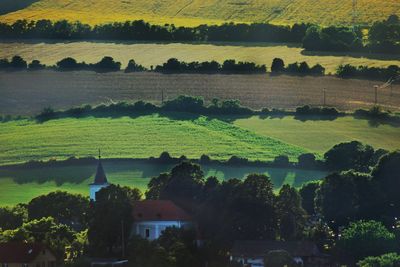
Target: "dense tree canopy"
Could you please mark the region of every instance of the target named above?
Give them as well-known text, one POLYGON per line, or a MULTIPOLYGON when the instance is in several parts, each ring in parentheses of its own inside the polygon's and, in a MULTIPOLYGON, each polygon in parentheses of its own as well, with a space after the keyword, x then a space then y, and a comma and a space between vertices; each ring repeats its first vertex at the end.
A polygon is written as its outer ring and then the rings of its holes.
POLYGON ((363 171, 368 172, 370 166, 374 163, 370 161, 372 160, 374 154, 374 150, 371 146, 363 144, 357 141, 353 141, 351 142, 343 143, 336 145, 324 154, 325 159, 327 167, 333 170, 346 170, 353 169, 359 171, 363 171))
POLYGON ((38 219, 45 217, 53 217, 58 223, 62 223, 74 228, 86 228, 87 226, 89 207, 89 200, 81 195, 71 194, 67 192, 57 191, 56 192, 52 192, 46 195, 43 195, 35 198, 30 201, 27 206, 29 220, 38 219))
POLYGON ((141 198, 140 190, 136 189, 131 189, 127 187, 122 187, 114 185, 109 185, 109 186, 100 190, 96 195, 96 202, 92 203, 92 210, 89 225, 88 238, 92 253, 99 256, 109 255, 113 255, 114 249, 122 244, 122 232, 124 235, 124 240, 127 241, 130 234, 132 219, 132 202, 141 198))
POLYGON ((390 252, 394 252, 397 250, 397 246, 394 234, 389 232, 382 223, 374 221, 359 221, 350 224, 342 233, 337 245, 338 248, 343 254, 348 256, 350 260, 358 261, 369 256, 378 256, 390 252))
POLYGON ((358 262, 357 265, 360 267, 390 267, 399 266, 400 264, 400 256, 396 253, 389 253, 378 256, 370 256, 358 262))
POLYGON ((26 205, 22 204, 19 204, 14 207, 0 207, 0 229, 5 230, 10 230, 15 229, 21 226, 22 226, 22 224, 28 220, 28 214, 27 210, 26 205))
POLYGON ((277 211, 279 224, 280 234, 281 239, 288 241, 291 240, 295 240, 301 238, 302 236, 306 220, 306 211, 303 209, 301 196, 296 189, 287 185, 283 185, 279 192, 276 202, 277 211))
POLYGON ((56 254, 57 258, 61 260, 64 259, 64 255, 66 250, 66 247, 72 244, 76 239, 76 233, 69 227, 63 224, 57 224, 53 218, 50 217, 46 218, 42 218, 39 220, 33 220, 25 223, 20 227, 13 230, 8 230, 0 233, 0 242, 15 241, 34 242, 43 243, 49 246, 56 254))

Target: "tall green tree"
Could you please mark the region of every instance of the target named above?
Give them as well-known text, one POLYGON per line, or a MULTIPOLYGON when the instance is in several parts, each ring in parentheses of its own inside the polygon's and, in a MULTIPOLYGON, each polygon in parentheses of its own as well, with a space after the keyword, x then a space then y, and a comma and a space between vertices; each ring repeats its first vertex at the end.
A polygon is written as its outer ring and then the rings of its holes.
POLYGON ((59 223, 63 223, 73 227, 75 226, 82 229, 87 227, 88 214, 89 208, 89 202, 88 198, 77 194, 72 194, 67 192, 59 191, 55 191, 57 192, 52 192, 46 195, 42 195, 32 199, 27 206, 28 212, 28 216, 30 220, 37 219, 44 217, 52 217, 59 223))
POLYGON ((397 188, 400 188, 400 151, 396 151, 386 155, 381 158, 377 166, 373 169, 372 174, 373 179, 378 185, 382 191, 382 198, 384 199, 385 205, 386 214, 392 217, 400 217, 400 195, 397 188))
POLYGON ((287 240, 294 240, 300 237, 303 231, 306 219, 306 213, 302 206, 301 196, 296 189, 286 184, 281 187, 276 203, 279 225, 280 235, 282 239, 287 240))
POLYGON ((19 204, 14 207, 0 207, 0 229, 6 230, 10 230, 15 229, 21 226, 22 226, 22 224, 28 220, 28 216, 27 212, 26 205, 22 204, 19 204))
POLYGON ((122 240, 128 240, 132 222, 132 201, 141 199, 140 191, 131 189, 127 187, 121 187, 117 185, 109 185, 109 186, 100 190, 96 196, 96 200, 93 204, 89 225, 88 236, 89 244, 93 254, 99 255, 103 256, 107 254, 112 255, 115 249, 122 247, 122 240))
POLYGON ((273 184, 268 176, 257 174, 249 174, 246 178, 238 187, 230 203, 228 204, 226 217, 224 219, 225 223, 225 227, 229 227, 233 238, 238 239, 268 239, 275 238, 277 226, 277 217, 275 205, 275 196, 273 192, 273 184))
POLYGON ((372 160, 374 155, 374 150, 371 146, 363 144, 357 141, 353 141, 351 142, 338 144, 325 153, 324 157, 327 165, 331 170, 338 170, 340 171, 353 169, 357 171, 370 172, 369 168, 372 164, 372 160))
POLYGON ((300 188, 299 192, 302 199, 302 206, 305 211, 310 215, 316 214, 315 213, 315 200, 317 191, 319 188, 319 182, 310 182, 305 184, 300 188))

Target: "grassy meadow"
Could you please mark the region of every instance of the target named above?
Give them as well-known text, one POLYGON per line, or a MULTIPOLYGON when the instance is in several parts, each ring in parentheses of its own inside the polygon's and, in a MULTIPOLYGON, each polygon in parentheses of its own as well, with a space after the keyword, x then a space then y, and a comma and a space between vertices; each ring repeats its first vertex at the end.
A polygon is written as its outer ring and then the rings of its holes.
MULTIPOLYGON (((88 185, 94 180, 95 165, 73 165, 66 167, 46 167, 38 169, 20 170, 10 170, 0 169, 0 206, 10 206, 19 203, 26 203, 36 196, 58 190, 67 191, 73 193, 77 193, 88 196, 88 185)), ((269 176, 272 180, 277 191, 284 184, 289 184, 293 186, 298 187, 309 181, 323 178, 326 174, 325 172, 293 169, 250 167, 234 167, 215 164, 211 165, 201 165, 206 177, 215 176, 220 180, 224 180, 232 178, 243 178, 251 173, 263 173, 269 176)), ((151 177, 158 176, 160 173, 169 171, 173 166, 165 164, 158 164, 127 162, 109 162, 105 161, 103 163, 108 179, 111 183, 138 188, 144 193, 151 177)))
MULTIPOLYGON (((18 19, 28 19, 35 20, 42 19, 59 20, 64 19, 92 24, 99 24, 120 21, 143 19, 155 24, 173 23, 177 25, 192 26, 203 24, 216 24, 228 21, 239 22, 268 22, 278 24, 292 24, 298 22, 318 23, 323 25, 342 24, 351 25, 352 1, 344 0, 324 0, 323 2, 312 0, 256 0, 252 1, 230 0, 171 0, 157 1, 151 0, 147 1, 133 0, 113 0, 111 4, 109 0, 84 1, 72 0, 39 0, 30 6, 15 12, 9 13, 0 17, 0 21, 12 22, 18 19)), ((400 14, 400 2, 396 0, 381 1, 377 0, 358 0, 358 23, 369 23, 387 18, 391 14, 400 14)))
POLYGON ((367 144, 371 145, 375 148, 382 148, 388 150, 400 149, 400 128, 387 125, 371 125, 368 120, 354 118, 349 116, 338 118, 332 121, 326 120, 313 120, 303 121, 297 120, 290 116, 279 118, 269 119, 271 118, 264 119, 255 116, 250 118, 234 120, 234 125, 251 131, 262 136, 266 136, 278 139, 286 143, 300 146, 315 153, 322 154, 328 150, 334 145, 343 142, 357 140, 367 144))
POLYGON ((307 152, 313 152, 320 156, 335 144, 346 141, 357 140, 372 145, 376 148, 382 148, 390 150, 400 149, 399 128, 386 125, 370 125, 367 120, 355 119, 351 117, 338 118, 332 121, 308 121, 302 122, 291 117, 277 118, 262 118, 257 117, 243 118, 227 117, 213 118, 173 113, 163 115, 155 114, 136 117, 108 118, 96 118, 90 117, 77 119, 69 118, 48 121, 44 123, 38 123, 28 120, 21 120, 2 123, 0 129, 0 165, 4 165, 25 162, 31 160, 65 159, 71 156, 81 157, 94 156, 98 148, 102 148, 105 158, 140 158, 157 157, 164 151, 168 151, 172 156, 177 157, 184 155, 190 158, 198 158, 205 153, 214 159, 225 160, 234 155, 252 160, 260 160, 269 161, 280 155, 287 155, 294 162, 299 154, 307 152))
POLYGON ((274 58, 279 57, 283 59, 286 64, 297 62, 305 61, 310 65, 320 64, 326 68, 326 73, 335 73, 336 68, 342 64, 349 64, 357 66, 362 65, 378 67, 386 67, 392 65, 400 65, 400 58, 392 55, 371 55, 367 57, 356 53, 352 53, 346 54, 334 52, 330 53, 324 52, 304 52, 302 48, 298 46, 283 44, 254 43, 250 44, 239 43, 237 44, 225 43, 203 44, 168 43, 136 43, 128 42, 124 43, 100 42, 66 42, 50 43, 38 41, 36 42, 10 42, 0 43, 0 58, 10 58, 16 55, 20 55, 26 60, 31 61, 35 59, 39 60, 47 65, 53 65, 60 60, 67 57, 72 57, 79 61, 84 61, 87 63, 93 63, 98 62, 103 56, 110 56, 121 63, 124 69, 130 59, 134 59, 138 63, 149 68, 164 63, 170 58, 176 58, 187 62, 196 61, 209 61, 214 60, 221 63, 227 59, 235 59, 238 61, 245 61, 254 62, 258 64, 264 64, 269 68, 274 58))
POLYGON ((53 120, 40 124, 33 121, 24 120, 2 123, 0 129, 0 165, 9 164, 41 159, 45 160, 54 158, 63 159, 73 156, 82 157, 94 155, 98 148, 102 149, 106 158, 147 158, 151 156, 159 156, 163 151, 167 151, 173 156, 177 157, 184 155, 190 158, 199 158, 202 154, 206 154, 215 159, 227 159, 233 155, 248 158, 252 160, 271 160, 278 155, 287 155, 294 161, 298 155, 308 151, 298 146, 286 144, 273 138, 258 135, 250 131, 242 129, 231 124, 217 119, 210 119, 206 117, 195 117, 170 114, 168 118, 157 114, 132 118, 95 118, 67 119, 53 120))

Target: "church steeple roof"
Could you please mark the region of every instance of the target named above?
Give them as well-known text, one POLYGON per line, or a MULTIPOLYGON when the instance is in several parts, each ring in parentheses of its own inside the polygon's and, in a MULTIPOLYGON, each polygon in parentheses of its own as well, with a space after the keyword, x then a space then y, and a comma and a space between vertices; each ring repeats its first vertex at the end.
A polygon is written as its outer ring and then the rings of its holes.
POLYGON ((94 182, 93 184, 98 184, 96 185, 104 184, 108 184, 107 178, 104 170, 102 164, 101 159, 100 148, 99 150, 99 158, 96 172, 94 182))

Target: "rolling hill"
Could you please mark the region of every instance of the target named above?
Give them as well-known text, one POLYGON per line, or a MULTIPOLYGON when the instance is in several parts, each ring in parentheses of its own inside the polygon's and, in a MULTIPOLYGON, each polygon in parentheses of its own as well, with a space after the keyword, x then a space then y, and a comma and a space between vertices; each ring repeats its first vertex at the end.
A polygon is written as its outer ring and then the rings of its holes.
MULTIPOLYGON (((222 23, 227 21, 240 22, 268 22, 278 24, 292 24, 296 22, 307 22, 325 25, 340 24, 350 24, 352 19, 352 0, 227 0, 150 0, 146 1, 136 0, 40 0, 25 8, 0 16, 0 21, 10 22, 20 19, 36 20, 41 19, 59 20, 64 19, 72 21, 78 20, 85 23, 96 24, 119 21, 143 19, 155 24, 173 23, 177 25, 192 26, 203 24, 209 24, 222 23)), ((400 14, 400 0, 358 0, 358 23, 369 23, 387 18, 391 14, 400 14)))

